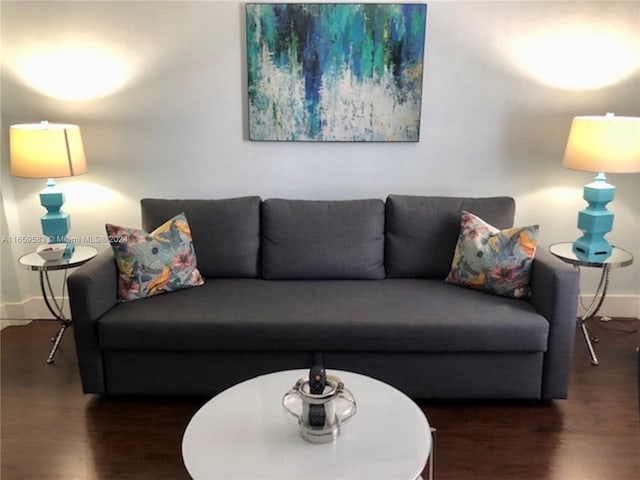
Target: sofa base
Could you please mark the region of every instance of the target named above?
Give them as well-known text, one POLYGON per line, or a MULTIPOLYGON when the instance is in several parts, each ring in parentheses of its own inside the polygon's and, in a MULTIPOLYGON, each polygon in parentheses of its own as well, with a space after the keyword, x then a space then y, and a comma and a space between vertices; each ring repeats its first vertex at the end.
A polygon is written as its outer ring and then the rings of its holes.
MULTIPOLYGON (((410 353, 324 352, 325 368, 348 370, 372 376, 392 385, 415 399, 544 399, 541 391, 543 359, 543 352, 501 353, 410 353)), ((274 371, 310 367, 313 353, 305 352, 184 352, 107 351, 103 353, 106 392, 84 392, 116 395, 139 394, 162 395, 213 395, 243 380, 274 371)), ((292 385, 298 379, 292 377, 292 385)))

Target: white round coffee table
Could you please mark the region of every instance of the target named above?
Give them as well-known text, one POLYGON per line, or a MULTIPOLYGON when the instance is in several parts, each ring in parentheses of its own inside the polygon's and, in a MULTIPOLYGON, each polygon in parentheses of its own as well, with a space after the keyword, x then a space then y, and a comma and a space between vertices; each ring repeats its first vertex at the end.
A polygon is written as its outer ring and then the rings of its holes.
POLYGON ((336 441, 322 444, 309 443, 301 438, 294 420, 286 414, 281 404, 281 398, 299 379, 307 374, 308 370, 290 370, 260 376, 235 385, 214 397, 198 410, 187 425, 182 442, 182 457, 187 470, 194 479, 257 480, 269 479, 394 480, 417 480, 428 461, 432 443, 430 428, 425 415, 415 403, 400 391, 382 382, 366 376, 345 371, 327 370, 327 374, 338 375, 357 400, 357 414, 343 426, 336 441))

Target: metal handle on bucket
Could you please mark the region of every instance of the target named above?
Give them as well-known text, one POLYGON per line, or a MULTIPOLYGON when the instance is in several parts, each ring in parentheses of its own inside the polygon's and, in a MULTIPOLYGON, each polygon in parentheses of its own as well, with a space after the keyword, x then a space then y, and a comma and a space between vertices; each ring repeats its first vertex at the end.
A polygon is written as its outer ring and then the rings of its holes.
POLYGON ((339 388, 340 392, 337 398, 340 398, 344 400, 349 403, 349 407, 342 412, 338 412, 337 415, 339 423, 342 424, 346 423, 348 420, 354 416, 357 410, 357 405, 354 397, 350 390, 344 387, 344 386, 341 382, 339 388))
POLYGON ((299 388, 303 381, 301 378, 288 392, 284 394, 281 401, 282 405, 287 412, 295 417, 300 424, 302 421, 302 417, 289 408, 286 403, 286 400, 289 396, 298 394, 299 388))

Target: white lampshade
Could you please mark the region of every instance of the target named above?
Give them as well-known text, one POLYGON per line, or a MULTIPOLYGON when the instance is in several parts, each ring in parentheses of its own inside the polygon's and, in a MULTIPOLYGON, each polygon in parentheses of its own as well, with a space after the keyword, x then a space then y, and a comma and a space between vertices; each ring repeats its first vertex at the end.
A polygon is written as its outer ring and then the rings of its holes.
POLYGON ((572 169, 585 171, 611 173, 629 173, 640 172, 640 117, 615 116, 611 113, 604 116, 577 116, 573 120, 564 155, 563 166, 572 169))
POLYGON ((10 126, 10 154, 11 172, 13 176, 32 178, 52 178, 73 176, 86 173, 86 161, 79 127, 77 125, 42 122, 30 124, 19 124, 10 126))

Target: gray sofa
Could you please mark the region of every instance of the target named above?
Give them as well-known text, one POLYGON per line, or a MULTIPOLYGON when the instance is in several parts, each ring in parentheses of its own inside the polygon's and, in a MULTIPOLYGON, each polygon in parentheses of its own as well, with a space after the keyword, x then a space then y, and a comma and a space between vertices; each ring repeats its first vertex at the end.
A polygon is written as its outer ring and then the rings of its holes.
POLYGON ((512 227, 516 202, 508 197, 478 198, 434 197, 391 195, 384 201, 379 199, 340 201, 262 200, 258 197, 212 200, 142 199, 142 226, 147 232, 183 211, 190 224, 199 269, 205 279, 204 285, 130 302, 117 301, 117 270, 111 251, 105 251, 70 275, 68 284, 77 354, 84 393, 110 394, 212 395, 244 379, 275 370, 309 367, 315 352, 322 352, 326 367, 364 373, 390 383, 414 398, 566 399, 573 344, 578 293, 578 272, 539 247, 532 267, 532 296, 527 300, 502 297, 444 282, 459 233, 461 210, 469 210, 499 228, 512 227))

